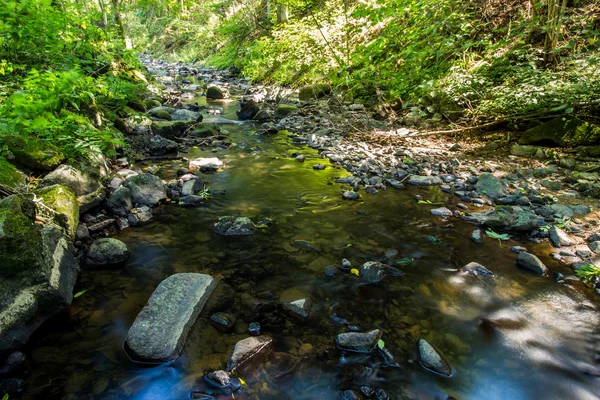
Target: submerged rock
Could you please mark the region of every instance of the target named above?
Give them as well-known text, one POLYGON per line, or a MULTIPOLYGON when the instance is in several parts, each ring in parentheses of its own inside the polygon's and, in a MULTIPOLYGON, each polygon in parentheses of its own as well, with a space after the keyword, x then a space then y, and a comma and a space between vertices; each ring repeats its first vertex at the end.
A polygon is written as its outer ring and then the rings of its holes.
POLYGON ((303 318, 307 318, 310 313, 311 303, 311 299, 301 299, 290 302, 283 303, 284 308, 288 310, 293 315, 297 317, 303 318))
POLYGON ((128 333, 125 344, 126 352, 133 361, 155 363, 161 363, 171 361, 178 357, 185 343, 189 331, 215 288, 217 281, 208 275, 193 273, 180 273, 171 276, 160 283, 132 325, 128 333))
POLYGON ((544 264, 539 258, 532 254, 525 252, 521 252, 518 256, 517 262, 517 266, 531 271, 541 275, 545 275, 548 271, 547 267, 544 264))
POLYGON ((461 271, 466 272, 473 275, 477 275, 494 276, 492 272, 482 265, 476 262, 471 262, 461 268, 461 271))
POLYGON ((461 217, 465 220, 482 225, 496 230, 503 231, 530 232, 539 229, 539 221, 536 215, 530 212, 506 206, 501 206, 494 210, 478 213, 472 213, 468 216, 461 217))
POLYGON ((419 362, 422 367, 428 370, 443 376, 450 377, 452 374, 452 370, 448 363, 444 359, 435 349, 435 348, 424 339, 420 339, 418 343, 419 357, 419 362))
POLYGON ((360 197, 359 194, 353 191, 346 191, 342 194, 342 198, 346 200, 355 200, 359 198, 360 197))
POLYGON ((272 350, 273 338, 267 335, 261 336, 254 336, 238 341, 235 346, 232 354, 230 358, 227 362, 227 371, 233 371, 251 359, 258 355, 265 354, 272 350))
POLYGON ((362 400, 362 395, 361 397, 360 393, 355 390, 349 390, 351 389, 347 390, 344 390, 341 394, 341 398, 344 400, 362 400))
POLYGON ((236 321, 236 317, 232 314, 227 313, 223 312, 219 312, 212 315, 210 319, 211 324, 218 330, 223 333, 226 333, 232 330, 234 325, 236 321))
POLYGON ((95 241, 90 247, 86 255, 85 265, 90 268, 112 268, 122 266, 131 254, 126 244, 119 240, 114 238, 102 238, 95 241))
POLYGON ((371 261, 363 264, 360 268, 360 273, 367 281, 371 283, 375 283, 379 282, 383 279, 388 276, 401 276, 405 274, 396 268, 387 265, 380 262, 371 261))
POLYGON ((220 370, 216 371, 209 372, 205 375, 205 379, 209 384, 218 388, 222 390, 225 390, 228 395, 238 390, 242 387, 240 380, 236 377, 232 376, 231 372, 220 370))
POLYGON ((224 216, 219 219, 213 226, 213 231, 222 236, 239 236, 252 235, 256 230, 255 226, 250 219, 246 217, 224 216))
POLYGON ((442 181, 440 177, 434 176, 411 175, 408 180, 408 184, 416 186, 438 186, 442 184, 442 181))
POLYGON ((383 334, 383 330, 377 329, 366 333, 352 332, 344 333, 337 335, 335 339, 336 345, 340 350, 363 353, 369 353, 376 348, 379 340, 383 334))

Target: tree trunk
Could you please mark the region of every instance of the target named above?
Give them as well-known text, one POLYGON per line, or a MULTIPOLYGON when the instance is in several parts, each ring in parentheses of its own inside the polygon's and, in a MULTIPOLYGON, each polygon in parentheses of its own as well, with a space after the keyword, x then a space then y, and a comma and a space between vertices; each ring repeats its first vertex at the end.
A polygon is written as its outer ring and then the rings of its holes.
POLYGON ((547 65, 555 63, 557 60, 557 55, 553 52, 556 48, 558 44, 558 41, 562 27, 562 21, 566 6, 568 0, 562 0, 562 5, 560 0, 548 0, 548 15, 546 23, 546 33, 544 47, 544 63, 547 65))
POLYGON ((289 22, 288 21, 288 5, 286 4, 278 4, 277 7, 277 24, 281 24, 289 22))
POLYGON ((131 43, 126 34, 125 28, 122 19, 120 11, 120 0, 112 0, 114 11, 114 16, 117 30, 122 39, 126 49, 129 50, 131 49, 131 43))
POLYGON ((104 2, 104 0, 98 0, 98 2, 100 9, 102 13, 104 28, 106 31, 108 24, 108 20, 106 8, 104 2))

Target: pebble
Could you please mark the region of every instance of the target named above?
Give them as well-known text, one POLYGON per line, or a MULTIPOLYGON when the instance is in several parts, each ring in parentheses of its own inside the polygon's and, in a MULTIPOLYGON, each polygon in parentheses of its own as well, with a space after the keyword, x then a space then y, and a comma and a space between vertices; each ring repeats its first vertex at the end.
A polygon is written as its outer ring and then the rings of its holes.
POLYGON ((342 198, 346 200, 355 200, 359 198, 359 194, 353 191, 347 191, 342 194, 342 198))
POLYGON ((320 164, 316 164, 311 167, 315 170, 323 170, 327 167, 324 165, 320 164))
POLYGON ((341 269, 346 270, 347 270, 351 269, 352 265, 352 263, 348 260, 345 257, 343 260, 342 258, 341 269))
POLYGON ((471 240, 476 243, 481 244, 483 240, 482 230, 474 230, 471 235, 471 240))

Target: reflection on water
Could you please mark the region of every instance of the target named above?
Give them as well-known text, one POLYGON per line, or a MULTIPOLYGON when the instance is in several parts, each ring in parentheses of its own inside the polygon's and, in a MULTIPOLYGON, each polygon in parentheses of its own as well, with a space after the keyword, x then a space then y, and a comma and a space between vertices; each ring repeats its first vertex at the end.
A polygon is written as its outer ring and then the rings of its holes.
MULTIPOLYGON (((472 227, 457 221, 446 222, 429 214, 429 206, 415 204, 414 194, 436 201, 455 202, 437 189, 392 190, 373 195, 362 193, 362 201, 348 202, 341 199, 342 187, 334 181, 348 173, 327 163, 325 171, 314 171, 311 165, 324 162, 313 149, 292 146, 287 136, 256 137, 252 123, 226 127, 236 147, 228 150, 190 149, 187 157, 218 156, 225 164, 223 171, 206 177, 210 187, 227 193, 213 196, 205 206, 184 209, 171 204, 159 207, 152 221, 121 233, 119 238, 127 243, 133 254, 126 267, 117 271, 84 271, 76 290, 87 290, 64 315, 51 321, 29 346, 33 367, 24 399, 186 399, 194 392, 211 394, 215 398, 228 398, 206 386, 203 377, 205 370, 222 369, 236 341, 247 337, 248 322, 259 321, 263 332, 275 336, 275 351, 264 360, 238 372, 248 385, 234 395, 236 399, 337 399, 341 390, 366 385, 385 389, 392 399, 446 399, 448 395, 461 399, 596 399, 600 386, 593 374, 598 332, 597 300, 586 298, 577 281, 557 285, 548 278, 534 276, 516 268, 516 255, 509 251, 511 244, 489 240, 478 246, 469 239, 472 227), (222 284, 211 301, 210 311, 227 311, 238 316, 233 333, 222 334, 208 324, 205 312, 192 329, 181 357, 173 363, 148 369, 133 365, 121 349, 128 329, 158 283, 177 272, 202 272, 221 278, 222 284), (342 319, 364 331, 381 327, 385 344, 402 367, 386 368, 381 357, 338 353, 334 348, 334 336, 349 329, 342 319), (405 271, 404 277, 389 277, 377 285, 367 285, 358 277, 340 270, 335 277, 326 277, 322 270, 330 264, 339 265, 344 257, 356 266, 373 260, 390 263, 405 271), (274 223, 267 229, 245 238, 222 238, 213 233, 210 226, 221 215, 243 215, 258 221, 269 217, 274 223), (416 361, 416 342, 423 337, 443 352, 456 374, 449 380, 423 370, 416 361), (279 304, 307 297, 312 299, 311 317, 305 322, 292 319, 279 304), (455 270, 473 260, 495 272, 495 277, 465 275, 455 270), (488 332, 477 328, 481 316, 494 325, 488 332), (299 151, 307 158, 303 164, 288 156, 299 151), (398 256, 387 260, 386 250, 397 249, 398 256), (436 245, 424 239, 425 234, 438 238, 436 245)), ((161 164, 160 176, 170 180, 184 163, 178 161, 161 164)), ((232 118, 236 103, 226 103, 224 116, 232 118)), ((554 270, 570 275, 547 257, 541 258, 554 270)), ((540 254, 549 254, 543 244, 534 250, 540 254)))

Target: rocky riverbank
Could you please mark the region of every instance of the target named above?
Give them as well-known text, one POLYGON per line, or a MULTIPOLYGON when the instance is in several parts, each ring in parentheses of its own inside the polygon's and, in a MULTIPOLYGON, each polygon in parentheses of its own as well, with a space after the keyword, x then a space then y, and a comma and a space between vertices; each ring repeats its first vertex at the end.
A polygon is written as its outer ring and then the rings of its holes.
MULTIPOLYGON (((41 324, 70 306, 79 270, 120 269, 132 254, 125 243, 111 236, 169 212, 163 205, 198 207, 223 191, 207 188, 206 181, 224 166, 218 151, 239 146, 230 137, 228 127, 250 121, 257 124, 256 135, 287 138, 290 150, 285 156, 299 163, 305 162, 306 145, 319 151, 322 161, 311 167, 318 171, 335 169, 340 201, 360 202, 385 190, 405 190, 410 186, 422 189, 415 196, 414 207, 429 208, 432 215, 449 223, 473 224, 472 242, 503 241, 512 237, 538 244, 548 240, 554 248, 552 257, 576 271, 589 264, 600 266, 600 232, 597 209, 600 165, 596 159, 597 128, 569 118, 561 136, 555 120, 523 132, 518 143, 506 143, 493 132, 482 137, 448 138, 422 135, 425 128, 439 125, 441 118, 452 116, 445 110, 414 108, 400 120, 390 121, 362 104, 345 102, 325 84, 295 90, 257 86, 220 71, 152 60, 142 59, 157 79, 144 99, 114 121, 133 149, 133 154, 109 161, 96 154, 83 164, 67 165, 58 150, 42 142, 32 151, 13 145, 14 161, 0 160, 0 184, 12 194, 0 201, 0 218, 3 234, 0 251, 6 262, 0 271, 2 281, 8 289, 0 295, 0 362, 0 388, 12 394, 21 391, 25 356, 18 351, 41 324), (195 103, 197 96, 240 103, 239 121, 223 118, 223 107, 195 103), (155 175, 162 160, 179 160, 183 166, 164 180, 155 175), (535 146, 542 143, 564 146, 575 144, 565 138, 575 131, 585 146, 570 148, 535 146), (213 152, 215 157, 186 157, 188 151, 195 147, 213 152), (37 177, 32 191, 26 190, 27 178, 14 164, 37 177), (440 201, 439 192, 449 195, 440 201)), ((199 274, 176 274, 159 285, 129 332, 126 347, 129 356, 136 362, 162 363, 178 358, 190 329, 211 297, 231 304, 231 287, 211 276, 199 274), (152 348, 168 342, 169 350, 152 348)), ((309 296, 283 302, 267 298, 260 302, 243 292, 244 326, 240 333, 252 335, 236 344, 224 369, 210 372, 204 377, 208 385, 227 395, 243 387, 232 372, 273 351, 273 338, 254 319, 272 307, 270 318, 306 323, 318 307, 309 296)), ((352 331, 331 336, 345 360, 346 352, 375 354, 384 366, 400 366, 384 343, 383 329, 361 332, 357 326, 335 315, 334 322, 352 331)), ((389 249, 385 256, 355 265, 345 259, 322 270, 328 278, 343 273, 358 275, 364 284, 374 284, 404 276, 395 260, 399 250, 389 249)), ((212 226, 213 233, 227 237, 250 236, 272 224, 272 220, 253 221, 243 216, 222 215, 212 226)), ((452 377, 453 367, 435 347, 422 337, 417 344, 420 366, 436 374, 452 377)), ((540 258, 523 247, 513 248, 519 255, 515 266, 560 281, 566 278, 545 265, 540 258)), ((239 331, 240 322, 228 307, 218 310, 209 304, 210 324, 221 332, 239 331)), ((366 385, 341 392, 342 398, 389 398, 385 390, 366 385)), ((476 262, 456 266, 465 274, 493 277, 495 272, 476 262)), ((334 356, 326 351, 311 355, 312 345, 303 343, 297 353, 328 361, 334 356)), ((311 242, 293 238, 293 250, 319 251, 317 246, 311 242)), ((437 237, 423 234, 423 243, 436 243, 437 237)), ((206 392, 193 392, 193 398, 209 398, 206 392)))

